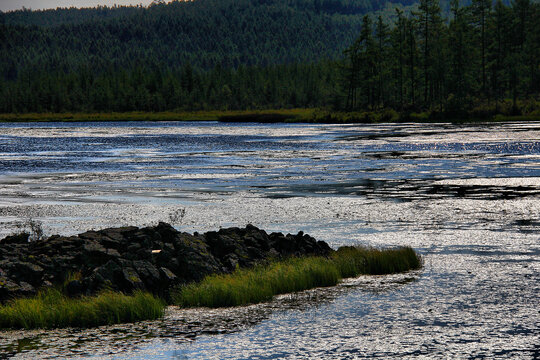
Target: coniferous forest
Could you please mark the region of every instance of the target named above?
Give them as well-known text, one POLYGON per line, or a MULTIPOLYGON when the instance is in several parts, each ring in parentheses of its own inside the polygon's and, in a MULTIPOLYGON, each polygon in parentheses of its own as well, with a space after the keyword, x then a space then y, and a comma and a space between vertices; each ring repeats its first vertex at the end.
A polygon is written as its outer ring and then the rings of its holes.
POLYGON ((338 0, 196 0, 187 2, 155 3, 149 7, 101 7, 90 9, 25 10, 0 14, 0 113, 51 112, 103 112, 192 110, 274 109, 303 107, 363 111, 394 109, 398 111, 435 111, 452 114, 472 111, 526 113, 538 111, 540 88, 540 4, 529 0, 517 0, 510 3, 476 0, 462 5, 458 0, 440 3, 436 0, 404 1, 398 2, 338 0))

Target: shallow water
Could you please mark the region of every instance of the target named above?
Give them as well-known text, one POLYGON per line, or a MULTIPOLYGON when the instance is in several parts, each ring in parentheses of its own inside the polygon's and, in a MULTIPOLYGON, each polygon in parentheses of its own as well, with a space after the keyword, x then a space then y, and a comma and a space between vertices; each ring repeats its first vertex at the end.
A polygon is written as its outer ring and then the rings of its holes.
POLYGON ((0 333, 0 353, 21 358, 87 357, 148 359, 327 358, 353 359, 378 357, 445 358, 539 358, 540 350, 540 123, 481 125, 318 125, 186 123, 142 123, 0 124, 0 236, 19 230, 29 218, 42 221, 46 233, 73 234, 93 228, 124 225, 146 225, 169 220, 176 209, 186 208, 186 216, 174 225, 184 231, 203 231, 250 223, 270 231, 295 232, 302 230, 334 247, 347 244, 378 246, 411 245, 424 256, 423 271, 397 275, 351 279, 339 286, 280 297, 267 304, 221 310, 169 308, 164 320, 83 330, 13 331, 0 333))

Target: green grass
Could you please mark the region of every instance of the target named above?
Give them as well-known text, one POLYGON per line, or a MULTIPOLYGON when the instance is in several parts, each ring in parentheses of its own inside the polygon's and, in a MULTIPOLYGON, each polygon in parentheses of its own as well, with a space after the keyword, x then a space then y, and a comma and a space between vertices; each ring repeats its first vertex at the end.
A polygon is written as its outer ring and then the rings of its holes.
POLYGON ((420 256, 410 247, 401 247, 394 249, 381 249, 358 247, 342 247, 332 255, 332 260, 339 272, 342 278, 353 277, 363 274, 368 275, 379 275, 397 273, 421 268, 422 265, 420 256))
POLYGON ((190 284, 183 287, 172 296, 174 303, 182 307, 191 307, 195 306, 216 307, 234 306, 269 301, 274 295, 304 290, 320 286, 331 286, 337 284, 339 280, 339 273, 330 260, 316 257, 310 258, 294 258, 280 262, 276 262, 266 266, 261 265, 248 269, 237 269, 233 274, 221 275, 211 275, 205 278, 202 282, 190 284))
POLYGON ((36 297, 16 299, 0 306, 0 328, 21 328, 25 329, 42 328, 73 327, 91 327, 103 325, 159 318, 163 315, 165 305, 163 301, 148 293, 136 292, 130 296, 115 292, 104 292, 95 296, 76 298, 69 298, 57 289, 49 288, 40 292, 36 297))
POLYGON ((421 259, 410 247, 384 250, 356 247, 345 247, 337 251, 329 258, 316 257, 294 258, 265 265, 260 265, 250 269, 238 269, 232 274, 207 276, 201 283, 188 284, 172 292, 173 303, 182 307, 222 307, 235 306, 268 301, 275 295, 305 290, 317 287, 334 286, 343 278, 357 276, 361 274, 387 274, 421 268, 421 259))
POLYGON ((110 121, 217 121, 221 119, 226 120, 230 117, 233 122, 235 118, 246 118, 248 122, 251 115, 256 119, 262 115, 272 116, 277 115, 282 117, 291 121, 305 121, 313 115, 315 109, 284 109, 282 110, 264 110, 212 111, 180 111, 158 112, 129 112, 117 113, 113 112, 95 113, 24 113, 20 114, 8 113, 0 114, 0 122, 49 122, 53 121, 64 122, 87 122, 110 121))
POLYGON ((0 122, 94 122, 117 121, 212 121, 267 122, 318 123, 381 123, 414 122, 428 123, 439 122, 465 123, 474 122, 527 121, 540 121, 540 112, 538 103, 529 105, 520 103, 525 115, 494 115, 494 106, 485 108, 480 107, 461 115, 451 116, 447 114, 428 111, 416 113, 400 113, 392 109, 388 109, 368 111, 337 111, 311 108, 254 110, 242 110, 222 111, 218 110, 204 111, 135 112, 117 113, 113 112, 95 113, 28 113, 18 114, 10 113, 0 114, 0 122))

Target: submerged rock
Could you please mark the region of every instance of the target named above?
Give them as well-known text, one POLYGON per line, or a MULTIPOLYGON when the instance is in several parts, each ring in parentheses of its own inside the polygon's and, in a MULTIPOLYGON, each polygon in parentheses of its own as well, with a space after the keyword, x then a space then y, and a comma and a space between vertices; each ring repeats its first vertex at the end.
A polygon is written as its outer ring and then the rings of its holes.
POLYGON ((112 228, 96 231, 89 231, 76 236, 66 237, 56 235, 42 240, 28 242, 28 234, 9 236, 0 241, 0 303, 14 297, 32 295, 45 284, 65 284, 69 295, 92 294, 105 288, 125 292, 141 289, 166 297, 171 286, 202 280, 207 275, 215 273, 228 273, 239 267, 250 267, 263 261, 294 256, 314 255, 327 256, 332 250, 325 242, 319 241, 301 232, 296 235, 276 233, 269 234, 251 225, 241 228, 234 227, 200 234, 181 233, 168 224, 160 223, 156 226, 143 228, 131 227, 112 228))

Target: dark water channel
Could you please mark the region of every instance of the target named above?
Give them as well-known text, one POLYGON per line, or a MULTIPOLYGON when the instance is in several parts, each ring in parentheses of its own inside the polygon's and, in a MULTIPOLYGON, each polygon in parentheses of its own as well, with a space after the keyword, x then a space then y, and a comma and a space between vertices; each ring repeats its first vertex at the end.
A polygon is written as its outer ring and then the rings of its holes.
POLYGON ((540 358, 540 123, 483 125, 413 124, 389 125, 318 125, 186 123, 142 123, 0 124, 0 237, 23 228, 30 218, 42 222, 46 234, 69 234, 110 226, 151 224, 170 220, 175 211, 184 207, 187 215, 174 225, 185 231, 205 231, 227 226, 253 224, 270 231, 295 232, 302 230, 336 247, 347 244, 381 246, 411 245, 423 255, 425 267, 420 271, 404 274, 350 279, 338 286, 279 297, 270 303, 229 309, 178 309, 171 306, 162 320, 98 328, 42 331, 5 331, 0 334, 0 358, 74 358, 83 357, 145 359, 274 359, 447 358, 508 358, 529 359, 540 358))

